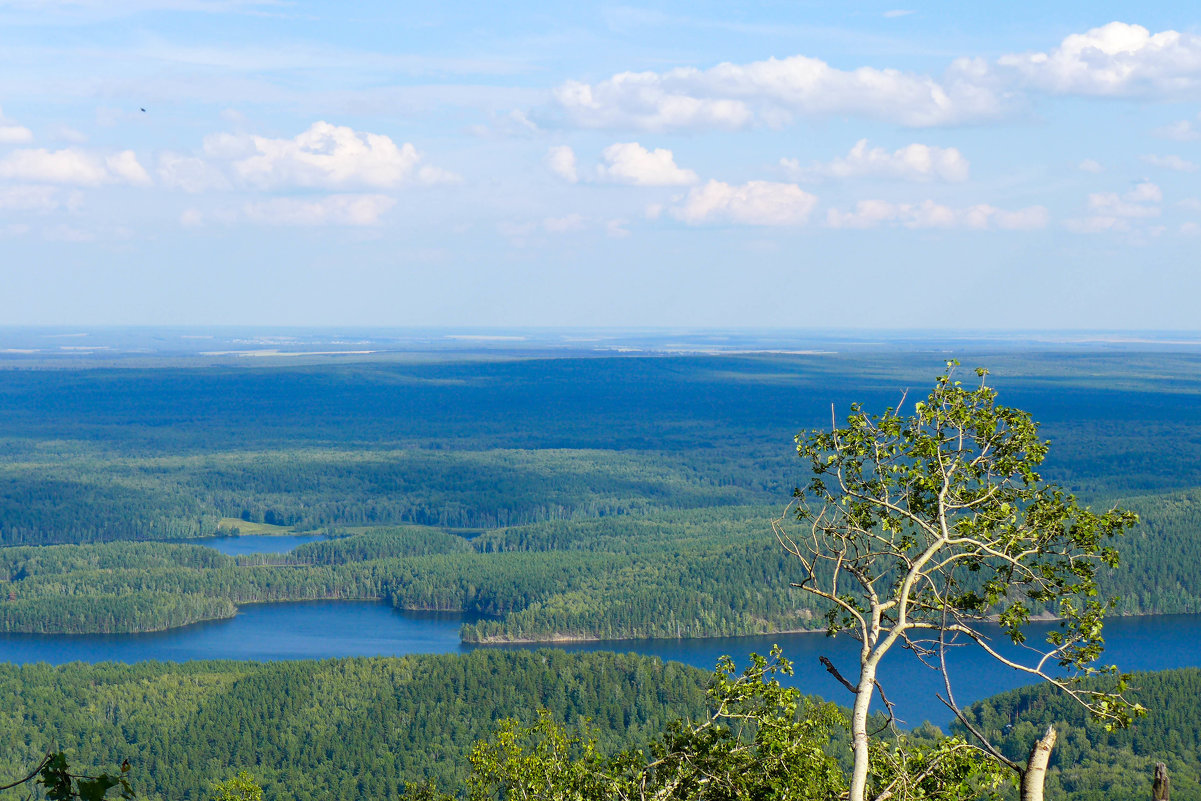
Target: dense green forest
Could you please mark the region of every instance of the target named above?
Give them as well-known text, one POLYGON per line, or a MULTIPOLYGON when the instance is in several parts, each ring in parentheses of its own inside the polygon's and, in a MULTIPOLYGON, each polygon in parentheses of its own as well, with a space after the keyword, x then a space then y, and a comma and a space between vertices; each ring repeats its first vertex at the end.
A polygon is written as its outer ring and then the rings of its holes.
MULTIPOLYGON (((570 655, 557 651, 483 651, 463 656, 431 656, 268 663, 213 662, 0 667, 0 776, 15 775, 53 746, 65 749, 75 765, 113 765, 129 758, 138 792, 145 798, 200 799, 210 784, 246 767, 262 782, 268 798, 401 798, 406 784, 432 780, 446 790, 459 790, 469 769, 466 758, 474 743, 492 737, 501 717, 533 722, 537 708, 549 709, 554 719, 574 731, 586 718, 604 753, 642 746, 662 733, 669 720, 702 718, 709 673, 652 658, 606 653, 570 655)), ((1201 718, 1201 670, 1190 669, 1133 675, 1134 696, 1150 713, 1128 730, 1110 733, 1086 720, 1077 705, 1041 686, 1005 693, 975 704, 970 712, 1011 757, 1023 757, 1038 734, 1052 722, 1060 732, 1048 782, 1048 797, 1072 801, 1147 799, 1153 763, 1164 760, 1172 771, 1174 800, 1200 800, 1197 719, 1201 718)), ((835 730, 828 743, 829 753, 846 762, 847 733, 835 730)), ((927 725, 912 734, 913 742, 933 742, 939 733, 927 725)))
MULTIPOLYGON (((798 567, 772 539, 767 521, 779 508, 730 506, 569 521, 551 521, 491 530, 469 539, 434 528, 415 526, 369 528, 353 535, 305 544, 288 554, 227 557, 201 545, 142 542, 0 548, 0 631, 87 633, 157 630, 234 615, 239 603, 326 599, 380 599, 402 609, 460 611, 485 617, 462 628, 465 641, 552 641, 558 639, 727 636, 813 628, 820 610, 811 598, 789 588, 798 567)), ((1201 491, 1183 491, 1121 500, 1144 515, 1144 524, 1120 543, 1124 565, 1103 578, 1104 593, 1120 597, 1118 613, 1201 613, 1201 538, 1196 537, 1201 491)))
MULTIPOLYGON (((65 749, 74 765, 108 765, 130 760, 139 797, 180 801, 204 798, 211 782, 247 767, 258 777, 270 798, 307 799, 351 798, 396 799, 404 793, 405 783, 432 780, 446 788, 458 788, 467 772, 466 756, 475 742, 491 736, 499 719, 514 716, 530 721, 537 707, 549 709, 557 721, 574 726, 588 718, 603 747, 614 751, 660 732, 669 720, 703 713, 706 672, 640 656, 603 653, 573 656, 556 651, 513 652, 488 650, 467 655, 268 663, 235 662, 143 663, 136 665, 0 666, 0 778, 20 773, 53 747, 65 749)), ((0 792, 0 799, 24 797, 0 792)))
POLYGON ((1132 696, 1149 709, 1149 715, 1129 728, 1110 731, 1090 720, 1079 704, 1043 684, 1000 694, 972 705, 968 717, 995 742, 1008 757, 1024 760, 1030 747, 1048 725, 1054 724, 1059 736, 1052 754, 1046 789, 1048 797, 1068 801, 1101 801, 1150 798, 1150 780, 1156 761, 1167 763, 1172 782, 1172 798, 1181 801, 1201 800, 1201 670, 1192 668, 1131 675, 1132 696))
MULTIPOLYGON (((768 521, 780 513, 801 476, 790 438, 801 428, 828 424, 831 401, 844 411, 851 398, 880 408, 927 384, 942 354, 857 354, 384 362, 316 367, 6 370, 0 386, 0 630, 54 632, 144 631, 229 616, 244 602, 375 597, 408 609, 462 610, 488 618, 463 629, 467 641, 730 635, 806 628, 815 610, 786 589, 794 570, 770 537, 768 521), (214 535, 222 518, 351 537, 306 546, 285 558, 227 559, 160 542, 214 535)), ((1140 512, 1145 523, 1120 543, 1125 565, 1105 580, 1122 613, 1200 611, 1201 425, 1194 412, 1201 387, 1201 362, 1183 353, 987 353, 1003 402, 1031 410, 1054 443, 1045 473, 1098 506, 1121 502, 1140 512)))
MULTIPOLYGON (((877 409, 897 402, 908 387, 924 388, 942 363, 942 353, 546 359, 278 368, 181 368, 5 371, 0 387, 0 545, 45 544, 134 539, 167 539, 211 533, 222 516, 308 528, 411 523, 475 529, 715 505, 781 502, 799 479, 790 440, 799 429, 829 424, 830 403, 845 411, 851 399, 877 409)), ((1192 414, 1201 385, 1201 363, 1186 354, 990 354, 977 357, 993 368, 1004 402, 1030 410, 1055 443, 1047 476, 1091 498, 1201 486, 1201 422, 1192 414)))

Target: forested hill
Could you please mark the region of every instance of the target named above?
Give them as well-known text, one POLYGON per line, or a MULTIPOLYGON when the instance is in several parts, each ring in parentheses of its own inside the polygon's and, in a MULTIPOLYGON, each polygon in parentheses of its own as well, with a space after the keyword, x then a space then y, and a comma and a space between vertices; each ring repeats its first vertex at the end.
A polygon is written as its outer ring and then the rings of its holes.
MULTIPOLYGON (((475 742, 493 736, 498 719, 514 716, 529 722, 538 708, 550 709, 555 719, 574 727, 586 718, 608 753, 650 739, 675 718, 700 718, 705 708, 706 672, 652 658, 604 653, 570 655, 556 651, 479 651, 469 655, 263 663, 239 662, 143 663, 136 665, 0 666, 0 779, 25 773, 49 749, 64 748, 75 765, 115 765, 128 758, 139 798, 195 801, 206 798, 212 782, 249 768, 262 783, 268 798, 325 801, 331 798, 393 800, 403 796, 406 783, 432 780, 444 788, 458 790, 469 768, 466 758, 475 742)), ((0 792, 0 801, 16 801, 25 794, 0 792)))
MULTIPOLYGON (((213 662, 0 667, 0 777, 18 775, 51 747, 65 748, 74 765, 115 765, 128 758, 140 798, 196 801, 205 797, 212 782, 248 768, 262 783, 268 799, 401 798, 406 784, 433 780, 444 790, 459 791, 470 768, 466 758, 474 743, 494 736, 499 719, 512 716, 529 724, 542 707, 572 731, 587 717, 604 753, 643 746, 663 733, 669 720, 703 718, 710 673, 651 658, 603 653, 571 655, 556 651, 483 651, 463 656, 428 656, 269 663, 213 662)), ((1170 766, 1174 801, 1201 801, 1201 743, 1195 722, 1201 718, 1201 669, 1134 674, 1134 697, 1150 711, 1129 730, 1110 733, 1086 721, 1078 705, 1042 686, 998 695, 974 705, 971 713, 1010 756, 1021 759, 1049 723, 1060 731, 1047 784, 1047 797, 1067 801, 1143 801, 1148 798, 1153 764, 1162 760, 1170 766)), ((846 731, 834 731, 827 750, 844 761, 849 753, 846 731)), ((913 733, 918 740, 938 733, 925 726, 913 733)), ((0 801, 15 801, 22 796, 0 793, 0 801)))
MULTIPOLYGON (((379 599, 404 609, 461 611, 487 617, 464 626, 463 638, 472 642, 727 636, 820 627, 820 608, 809 595, 792 590, 799 566, 774 542, 768 522, 778 507, 720 507, 518 525, 482 533, 470 540, 436 528, 413 526, 369 528, 342 538, 309 543, 286 555, 227 557, 200 545, 138 542, 0 548, 0 631, 85 633, 159 630, 235 614, 239 603, 324 599, 379 599)), ((1120 596, 1118 613, 1201 613, 1201 538, 1196 536, 1201 496, 1193 491, 1129 499, 1127 504, 1143 512, 1145 523, 1120 542, 1124 566, 1103 576, 1103 593, 1120 596)))
POLYGON ((1056 727, 1058 734, 1046 787, 1047 797, 1067 801, 1137 801, 1150 798, 1150 781, 1156 761, 1166 762, 1170 772, 1173 801, 1201 801, 1201 670, 1194 668, 1132 674, 1130 696, 1148 708, 1149 714, 1127 729, 1110 732, 1090 720, 1079 704, 1044 684, 997 695, 972 705, 969 716, 1010 758, 1025 760, 1031 745, 1050 724, 1056 727))

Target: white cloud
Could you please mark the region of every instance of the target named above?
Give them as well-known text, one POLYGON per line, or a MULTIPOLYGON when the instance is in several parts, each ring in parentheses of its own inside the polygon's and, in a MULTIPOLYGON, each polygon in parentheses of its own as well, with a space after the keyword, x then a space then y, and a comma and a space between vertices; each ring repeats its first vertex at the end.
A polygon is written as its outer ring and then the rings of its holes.
POLYGON ((22 144, 31 142, 34 138, 31 130, 25 127, 16 125, 11 125, 0 122, 0 144, 22 144))
POLYGON ((205 151, 210 157, 232 159, 232 169, 239 179, 260 188, 293 187, 347 188, 354 187, 390 188, 409 183, 433 184, 456 180, 456 176, 438 168, 421 165, 422 157, 411 143, 397 144, 387 135, 357 132, 350 128, 320 121, 292 139, 276 139, 253 135, 218 134, 205 139, 205 151))
POLYGON ((60 194, 61 190, 55 187, 40 185, 17 185, 0 187, 0 210, 13 211, 27 211, 48 212, 58 209, 62 204, 60 194))
POLYGON ((1177 155, 1168 155, 1164 156, 1156 155, 1144 155, 1139 158, 1145 163, 1155 166, 1182 172, 1195 172, 1198 168, 1196 164, 1177 155))
POLYGON ((1125 232, 1130 230, 1129 220, 1110 216, 1093 216, 1095 217, 1069 219, 1064 221, 1064 226, 1071 232, 1084 234, 1114 232, 1125 232))
POLYGON ((631 231, 625 226, 629 223, 623 219, 611 219, 605 222, 605 230, 607 235, 612 238, 625 238, 630 236, 631 231))
POLYGON ((681 202, 670 210, 673 217, 688 224, 721 223, 773 226, 794 226, 806 224, 818 198, 793 184, 758 181, 751 181, 741 185, 730 185, 713 179, 702 186, 691 189, 681 202))
POLYGON ((1077 164, 1077 169, 1086 172, 1098 174, 1104 171, 1104 167, 1097 161, 1092 159, 1086 159, 1077 164))
POLYGON ((1201 35, 1170 30, 1153 34, 1139 25, 1116 22, 1067 37, 1046 52, 1006 54, 993 62, 983 58, 958 58, 939 76, 868 66, 842 70, 816 58, 798 55, 746 63, 723 63, 709 68, 679 67, 660 72, 622 72, 595 83, 567 81, 554 90, 555 103, 572 124, 582 127, 657 131, 707 129, 740 129, 755 123, 778 127, 795 117, 860 116, 913 127, 965 124, 993 119, 1023 106, 1027 90, 1074 95, 1190 99, 1201 93, 1201 35))
POLYGON ((576 183, 579 179, 575 154, 570 146, 560 145, 549 148, 545 159, 548 167, 552 172, 570 183, 576 183))
POLYGON ((602 154, 603 163, 596 168, 599 179, 620 183, 643 186, 676 186, 694 184, 700 179, 695 172, 676 165, 672 151, 660 148, 650 151, 635 142, 629 143, 616 143, 606 148, 602 154))
POLYGON ((194 208, 190 208, 182 212, 179 219, 181 225, 188 227, 198 227, 204 224, 204 216, 200 211, 194 208))
POLYGON ((737 129, 756 121, 778 124, 794 114, 812 116, 859 115, 912 126, 953 124, 994 117, 1002 111, 1003 99, 972 76, 979 66, 958 61, 942 81, 924 75, 871 67, 843 71, 815 58, 798 55, 743 64, 723 63, 706 70, 684 66, 664 72, 623 72, 592 85, 570 80, 555 90, 555 100, 575 125, 591 128, 631 128, 655 131, 702 128, 737 129))
POLYGON ((1114 192, 1089 194, 1087 200, 1090 217, 1064 220, 1064 224, 1067 229, 1076 233, 1126 232, 1131 230, 1130 220, 1158 217, 1162 212, 1157 204, 1163 201, 1163 193, 1159 186, 1149 181, 1143 181, 1124 194, 1114 192))
POLYGON ((1201 212, 1201 199, 1194 197, 1190 197, 1178 201, 1177 206, 1186 210, 1196 212, 1201 212))
POLYGON ((88 136, 81 131, 65 125, 55 125, 49 130, 48 135, 52 140, 62 141, 77 144, 82 144, 88 142, 88 136))
POLYGON ((1201 139, 1201 131, 1199 131, 1192 121, 1182 120, 1154 130, 1153 134, 1161 138, 1169 139, 1183 142, 1201 139))
POLYGON ((1141 218, 1158 216, 1161 210, 1157 207, 1124 200, 1116 193, 1095 193, 1088 196, 1088 206, 1090 211, 1101 216, 1109 216, 1127 218, 1141 218))
POLYGON ((898 225, 913 229, 938 228, 965 228, 979 230, 1034 230, 1046 227, 1049 216, 1046 207, 1035 206, 1009 211, 983 203, 960 209, 949 207, 929 200, 919 203, 894 203, 882 200, 865 200, 857 203, 853 210, 845 211, 831 209, 827 211, 826 226, 833 228, 868 229, 888 225, 898 225))
POLYGON ((33 141, 33 134, 31 130, 6 119, 1 109, 0 111, 0 144, 24 144, 33 141))
POLYGON ((230 188, 230 182, 220 170, 202 159, 169 152, 160 155, 156 173, 163 185, 190 193, 196 193, 212 190, 221 190, 230 188))
POLYGON ((380 223, 380 217, 395 204, 395 200, 385 195, 375 194, 337 194, 316 199, 280 198, 246 204, 243 209, 245 217, 253 222, 274 225, 327 225, 370 226, 380 223))
POLYGON ((1149 181, 1142 181, 1129 192, 1124 195, 1123 199, 1134 203, 1161 202, 1163 198, 1163 193, 1159 186, 1149 181))
POLYGON ((127 150, 106 157, 105 164, 111 174, 119 181, 133 185, 146 186, 152 183, 150 176, 138 161, 133 151, 127 150))
POLYGON ((24 181, 93 186, 109 183, 127 183, 137 185, 146 185, 150 183, 150 178, 132 151, 124 151, 104 157, 75 148, 52 151, 43 149, 17 149, 0 159, 0 177, 24 181))
POLYGON ((890 152, 881 147, 869 148, 867 139, 860 139, 846 155, 826 163, 815 163, 807 168, 801 167, 797 159, 782 159, 780 163, 794 179, 801 180, 824 177, 842 178, 864 176, 878 176, 917 181, 939 180, 957 183, 968 179, 971 163, 955 148, 946 148, 915 143, 890 152))
POLYGON ((883 16, 886 18, 897 18, 914 14, 915 10, 905 9, 894 9, 883 12, 883 16))
POLYGON ((1001 69, 1014 71, 1025 85, 1053 93, 1104 96, 1180 96, 1190 94, 1201 88, 1201 36, 1169 30, 1153 34, 1142 26, 1115 21, 1084 33, 1069 35, 1051 51, 1004 55, 997 62, 1001 69))

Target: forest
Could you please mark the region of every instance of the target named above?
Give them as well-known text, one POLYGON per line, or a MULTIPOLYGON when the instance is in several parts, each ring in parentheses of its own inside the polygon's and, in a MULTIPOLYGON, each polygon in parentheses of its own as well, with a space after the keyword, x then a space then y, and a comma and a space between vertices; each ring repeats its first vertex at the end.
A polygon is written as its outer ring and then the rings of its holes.
MULTIPOLYGON (((157 631, 235 615, 241 604, 325 599, 374 599, 402 609, 466 612, 460 638, 472 644, 731 636, 826 628, 821 604, 793 588, 799 568, 771 533, 803 474, 792 437, 828 422, 854 399, 871 408, 895 404, 939 369, 937 353, 384 362, 334 366, 8 370, 0 387, 0 632, 71 634, 157 631), (288 553, 226 556, 206 546, 207 538, 244 531, 322 534, 288 553)), ((676 720, 699 720, 711 677, 700 671, 630 655, 483 651, 460 657, 331 660, 327 662, 0 666, 0 766, 13 776, 55 747, 83 767, 135 762, 149 798, 203 798, 212 782, 252 769, 270 798, 402 797, 409 782, 458 791, 469 771, 468 756, 509 716, 530 725, 539 706, 566 732, 592 731, 603 754, 654 746, 676 720)), ((1201 368, 1184 354, 987 353, 1004 403, 1030 410, 1052 445, 1042 473, 1096 508, 1130 508, 1141 521, 1115 543, 1121 564, 1098 574, 1098 590, 1118 614, 1201 613, 1201 423, 1195 415, 1201 368)), ((1197 770, 1192 728, 1181 723, 1110 733, 1036 687, 986 699, 969 713, 1015 757, 1049 721, 1064 729, 1047 784, 1060 798, 1144 797, 1151 762, 1163 760, 1179 776, 1197 770)), ((1164 721, 1188 720, 1168 700, 1197 682, 1195 670, 1135 676, 1132 697, 1164 721)), ((847 733, 834 728, 823 748, 840 771, 847 767, 847 733)), ((926 725, 905 736, 935 748, 941 734, 926 725)), ((1193 780, 1180 777, 1176 798, 1201 798, 1193 780)), ((1034 600, 1023 613, 1055 612, 1034 600)), ((967 575, 965 593, 985 591, 967 575)))
MULTIPOLYGON (((502 718, 533 723, 540 708, 571 732, 590 731, 605 755, 646 746, 674 720, 703 720, 711 675, 691 667, 630 654, 483 650, 463 656, 428 656, 268 663, 212 662, 0 667, 0 777, 19 774, 51 747, 63 748, 75 764, 105 766, 129 760, 139 798, 204 799, 212 783, 249 769, 270 798, 322 799, 351 797, 397 799, 428 782, 447 791, 461 788, 471 768, 467 759, 476 743, 493 737, 502 718)), ((1015 756, 1029 747, 1030 735, 1053 723, 1062 731, 1048 777, 1049 797, 1071 801, 1148 798, 1153 763, 1166 761, 1173 777, 1173 799, 1200 800, 1197 721, 1201 714, 1201 669, 1134 674, 1135 697, 1150 710, 1147 722, 1115 733, 1091 723, 1071 704, 1039 687, 1002 694, 974 704, 969 714, 1015 756)), ((826 747, 832 758, 846 764, 846 732, 833 732, 826 747)), ((908 735, 913 743, 933 743, 941 733, 927 725, 908 735)))
MULTIPOLYGON (((238 603, 332 598, 380 599, 405 609, 459 610, 487 617, 463 629, 470 642, 729 635, 810 628, 814 608, 787 590, 791 569, 768 532, 801 477, 790 439, 801 428, 821 425, 830 403, 895 404, 909 386, 924 386, 938 362, 932 353, 536 359, 375 363, 321 367, 7 370, 0 396, 0 631, 80 633, 158 630, 235 614, 238 603), (240 521, 332 535, 281 559, 226 558, 170 543, 234 531, 240 521)), ((1199 611, 1197 541, 1201 424, 1192 415, 1201 369, 1183 353, 988 353, 1004 401, 1030 409, 1053 444, 1045 474, 1095 505, 1122 504, 1141 514, 1143 523, 1119 544, 1124 564, 1103 582, 1123 614, 1199 611)))
MULTIPOLYGON (((462 627, 465 642, 494 642, 725 636, 820 628, 819 605, 791 589, 797 566, 770 536, 766 522, 780 509, 763 506, 727 506, 580 520, 558 520, 490 530, 470 539, 435 528, 416 526, 379 527, 303 545, 288 554, 229 557, 198 544, 136 542, 0 548, 0 631, 79 634, 160 630, 234 615, 240 603, 327 599, 378 599, 402 609, 468 612, 485 618, 462 627)), ((1201 492, 1191 490, 1118 499, 1122 505, 1141 512, 1143 523, 1119 543, 1123 566, 1102 576, 1103 592, 1120 599, 1114 609, 1118 614, 1201 613, 1201 541, 1197 537, 1201 492)))

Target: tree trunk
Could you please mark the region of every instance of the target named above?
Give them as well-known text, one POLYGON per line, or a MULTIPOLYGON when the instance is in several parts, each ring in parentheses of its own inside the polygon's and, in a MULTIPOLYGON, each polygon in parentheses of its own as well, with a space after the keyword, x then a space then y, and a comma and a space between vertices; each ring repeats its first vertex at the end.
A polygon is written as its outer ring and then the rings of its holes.
POLYGON ((1152 797, 1153 801, 1169 801, 1170 795, 1170 781, 1166 765, 1161 762, 1157 762, 1155 766, 1155 776, 1153 786, 1153 793, 1152 797))
POLYGON ((877 662, 869 658, 861 667, 861 675, 857 686, 851 721, 852 743, 854 762, 848 801, 864 801, 866 790, 866 784, 870 758, 869 753, 869 742, 867 732, 867 721, 871 700, 875 688, 874 684, 877 662))
POLYGON ((1033 745, 1029 756, 1027 766, 1022 776, 1020 801, 1043 801, 1045 776, 1050 755, 1057 736, 1054 728, 1049 726, 1044 736, 1033 745))

